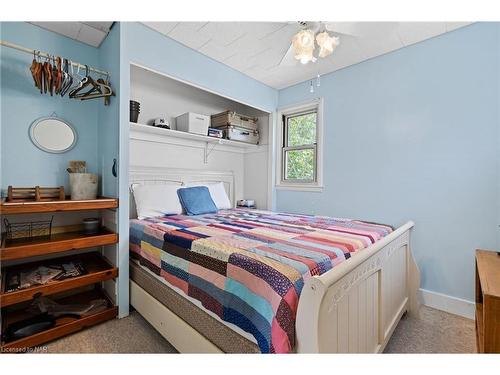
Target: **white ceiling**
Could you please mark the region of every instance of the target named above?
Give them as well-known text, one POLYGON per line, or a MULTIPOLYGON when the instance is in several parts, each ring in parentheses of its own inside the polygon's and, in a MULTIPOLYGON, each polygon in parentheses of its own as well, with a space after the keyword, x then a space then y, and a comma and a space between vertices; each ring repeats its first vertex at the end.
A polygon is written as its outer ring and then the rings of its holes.
POLYGON ((32 24, 79 41, 98 48, 107 35, 113 23, 114 22, 29 22, 32 24))
MULTIPOLYGON (((298 22, 144 22, 145 25, 195 50, 246 74, 251 77, 272 87, 280 89, 312 78, 319 74, 328 73, 453 30, 471 23, 465 22, 342 22, 333 23, 334 34, 340 37, 340 45, 331 56, 306 65, 298 63, 291 66, 283 66, 279 65, 290 44, 291 38, 299 29, 298 22)), ((98 48, 108 34, 113 22, 30 22, 33 24, 98 48)))
POLYGON ((300 29, 296 22, 144 22, 145 25, 185 45, 250 76, 255 79, 275 88, 280 89, 315 77, 318 73, 325 74, 421 41, 469 24, 464 22, 336 22, 333 34, 340 36, 340 45, 331 56, 306 65, 296 64, 292 66, 279 66, 281 59, 288 49, 293 35, 300 29))

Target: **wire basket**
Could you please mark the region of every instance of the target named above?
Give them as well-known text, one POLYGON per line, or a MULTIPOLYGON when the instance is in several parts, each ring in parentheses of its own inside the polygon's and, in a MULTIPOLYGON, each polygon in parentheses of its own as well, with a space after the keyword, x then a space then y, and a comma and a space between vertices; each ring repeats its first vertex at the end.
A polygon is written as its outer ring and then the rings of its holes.
POLYGON ((9 222, 5 217, 4 220, 5 228, 6 232, 5 235, 8 241, 12 240, 45 237, 50 237, 51 233, 53 219, 53 215, 50 220, 29 222, 25 222, 13 223, 9 222))

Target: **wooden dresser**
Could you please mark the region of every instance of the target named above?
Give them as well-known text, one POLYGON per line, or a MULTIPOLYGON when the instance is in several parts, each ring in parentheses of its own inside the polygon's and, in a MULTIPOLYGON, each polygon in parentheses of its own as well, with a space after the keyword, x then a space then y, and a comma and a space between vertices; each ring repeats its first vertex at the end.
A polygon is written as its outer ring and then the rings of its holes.
POLYGON ((476 250, 476 343, 478 353, 500 353, 500 255, 493 251, 476 250))

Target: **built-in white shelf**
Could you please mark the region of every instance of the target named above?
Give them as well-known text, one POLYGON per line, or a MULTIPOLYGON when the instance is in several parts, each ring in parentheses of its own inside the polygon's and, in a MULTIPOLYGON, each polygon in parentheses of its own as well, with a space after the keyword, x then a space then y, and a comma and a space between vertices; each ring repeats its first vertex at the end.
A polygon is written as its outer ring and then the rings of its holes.
POLYGON ((205 144, 211 144, 227 146, 242 149, 241 151, 248 149, 254 149, 259 148, 259 145, 255 145, 242 142, 212 137, 170 129, 165 129, 143 124, 130 122, 130 138, 134 139, 151 140, 151 135, 155 135, 156 141, 161 142, 162 137, 166 143, 171 143, 167 138, 175 138, 198 142, 205 144))
POLYGON ((138 101, 141 105, 139 123, 130 123, 126 125, 130 141, 130 164, 194 169, 207 171, 214 170, 231 171, 235 177, 235 198, 247 197, 255 200, 260 208, 271 207, 273 192, 272 184, 274 163, 271 157, 274 145, 270 142, 275 119, 274 114, 194 84, 149 68, 130 63, 130 99, 138 101), (158 128, 149 125, 151 120, 160 117, 165 118, 170 124, 175 124, 178 115, 188 112, 210 115, 222 112, 228 110, 258 118, 258 128, 260 135, 260 144, 256 145, 225 139, 220 140, 216 138, 174 130, 158 128))

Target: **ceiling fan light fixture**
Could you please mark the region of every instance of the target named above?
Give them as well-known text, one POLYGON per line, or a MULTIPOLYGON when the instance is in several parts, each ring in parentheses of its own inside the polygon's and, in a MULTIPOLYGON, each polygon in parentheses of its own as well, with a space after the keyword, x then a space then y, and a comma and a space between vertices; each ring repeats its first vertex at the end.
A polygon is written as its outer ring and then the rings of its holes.
POLYGON ((296 55, 296 59, 298 59, 299 60, 301 64, 306 64, 310 62, 315 62, 316 60, 317 59, 313 56, 312 51, 310 53, 306 53, 301 55, 296 55))
POLYGON ((309 29, 304 29, 295 34, 292 40, 292 44, 294 49, 295 55, 295 59, 299 60, 302 64, 306 64, 311 61, 314 61, 315 59, 313 55, 314 49, 314 32, 309 29))
POLYGON ((330 36, 328 32, 324 31, 316 35, 316 42, 320 48, 318 56, 323 58, 331 55, 336 48, 340 42, 339 38, 334 36, 330 36))

